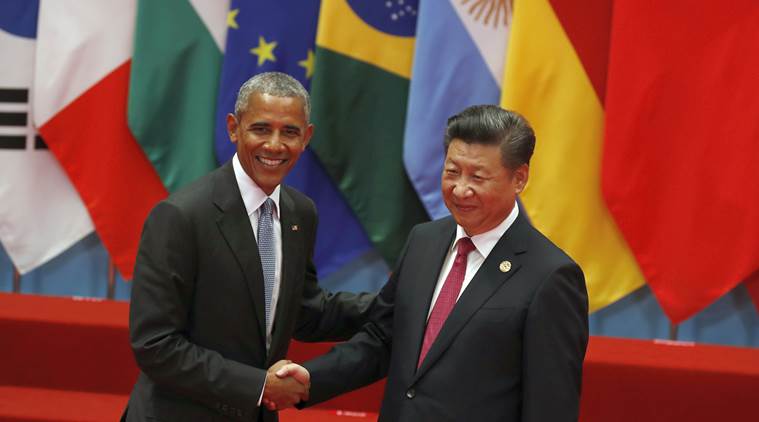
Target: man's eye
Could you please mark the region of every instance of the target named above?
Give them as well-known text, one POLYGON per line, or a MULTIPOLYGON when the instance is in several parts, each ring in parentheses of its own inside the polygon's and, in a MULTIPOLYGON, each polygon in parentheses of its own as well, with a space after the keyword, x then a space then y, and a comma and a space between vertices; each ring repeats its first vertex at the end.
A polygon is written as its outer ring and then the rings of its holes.
POLYGON ((253 132, 257 134, 264 134, 269 132, 268 128, 264 127, 254 127, 250 130, 253 132))

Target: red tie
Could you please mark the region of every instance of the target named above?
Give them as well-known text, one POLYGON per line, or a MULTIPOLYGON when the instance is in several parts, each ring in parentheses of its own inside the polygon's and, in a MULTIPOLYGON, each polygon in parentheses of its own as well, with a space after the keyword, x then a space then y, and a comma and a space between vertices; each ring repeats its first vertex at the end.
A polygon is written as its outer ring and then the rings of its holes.
POLYGON ((437 298, 427 323, 423 343, 418 362, 418 367, 420 367, 430 348, 455 304, 463 283, 466 271, 468 254, 476 248, 469 237, 459 239, 458 244, 456 257, 452 267, 437 298))

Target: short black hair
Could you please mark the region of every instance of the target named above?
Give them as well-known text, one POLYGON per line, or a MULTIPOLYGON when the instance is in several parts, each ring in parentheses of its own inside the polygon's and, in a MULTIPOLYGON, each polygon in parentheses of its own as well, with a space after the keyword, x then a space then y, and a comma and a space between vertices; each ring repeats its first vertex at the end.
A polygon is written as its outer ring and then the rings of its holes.
POLYGON ((495 105, 475 105, 467 108, 448 119, 447 124, 444 143, 446 153, 452 140, 457 139, 469 144, 500 145, 502 163, 505 167, 513 170, 524 164, 529 164, 535 145, 535 137, 534 132, 526 119, 516 112, 504 109, 495 105))
POLYGON ((311 108, 310 97, 308 92, 299 81, 287 74, 280 72, 266 72, 255 75, 249 79, 240 87, 235 105, 235 114, 239 119, 247 109, 250 95, 254 93, 263 94, 267 94, 275 97, 290 98, 300 98, 303 103, 303 109, 306 122, 309 122, 311 108))

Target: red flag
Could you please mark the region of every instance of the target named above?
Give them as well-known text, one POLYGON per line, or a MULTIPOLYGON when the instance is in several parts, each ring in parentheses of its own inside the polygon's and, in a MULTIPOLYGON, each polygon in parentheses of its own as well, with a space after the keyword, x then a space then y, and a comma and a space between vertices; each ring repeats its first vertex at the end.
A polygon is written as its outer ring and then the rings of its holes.
POLYGON ((687 3, 625 0, 615 2, 612 30, 606 104, 606 135, 603 156, 602 190, 609 208, 632 249, 653 291, 670 319, 677 323, 693 315, 730 290, 759 268, 759 178, 754 166, 759 160, 759 30, 759 4, 752 0, 736 0, 729 2, 696 1, 687 3))

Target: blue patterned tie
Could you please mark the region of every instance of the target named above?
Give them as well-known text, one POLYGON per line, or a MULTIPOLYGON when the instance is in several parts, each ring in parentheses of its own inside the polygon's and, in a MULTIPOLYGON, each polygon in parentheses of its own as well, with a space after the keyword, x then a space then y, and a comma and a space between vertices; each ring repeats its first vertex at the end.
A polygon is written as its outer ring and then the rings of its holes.
POLYGON ((269 342, 269 334, 272 321, 272 295, 275 283, 275 274, 276 260, 273 221, 274 200, 268 198, 260 208, 260 213, 258 221, 258 236, 257 240, 264 278, 265 296, 265 311, 267 338, 267 349, 269 342))

